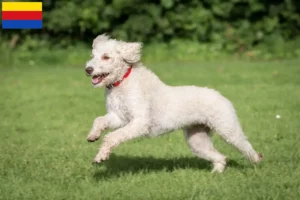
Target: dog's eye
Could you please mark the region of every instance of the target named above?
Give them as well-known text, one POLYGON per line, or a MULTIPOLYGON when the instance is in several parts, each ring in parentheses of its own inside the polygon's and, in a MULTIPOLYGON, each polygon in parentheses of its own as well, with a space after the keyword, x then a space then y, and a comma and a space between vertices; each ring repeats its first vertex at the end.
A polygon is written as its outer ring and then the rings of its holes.
POLYGON ((100 58, 103 60, 108 60, 110 57, 106 55, 104 55, 100 58))

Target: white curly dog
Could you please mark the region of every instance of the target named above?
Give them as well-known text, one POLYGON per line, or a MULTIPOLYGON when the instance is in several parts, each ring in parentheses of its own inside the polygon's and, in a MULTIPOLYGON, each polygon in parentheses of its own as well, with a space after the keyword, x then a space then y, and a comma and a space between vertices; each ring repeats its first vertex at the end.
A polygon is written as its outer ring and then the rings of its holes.
POLYGON ((226 141, 234 146, 252 162, 257 163, 262 160, 262 155, 255 151, 244 134, 238 120, 235 110, 230 101, 225 98, 218 92, 212 89, 193 86, 184 86, 174 87, 166 85, 154 74, 140 63, 142 44, 136 42, 132 43, 115 40, 104 34, 95 38, 93 42, 92 57, 86 64, 85 70, 87 75, 92 76, 92 83, 94 87, 106 87, 106 108, 108 113, 95 119, 91 130, 86 140, 91 142, 96 141, 100 136, 101 132, 108 128, 115 130, 105 136, 101 145, 99 151, 94 160, 96 164, 108 159, 112 149, 121 143, 142 136, 155 136, 183 128, 186 140, 191 149, 198 157, 212 162, 213 166, 212 172, 223 172, 226 165, 226 157, 215 149, 210 138, 210 131, 214 130, 217 133, 226 141))

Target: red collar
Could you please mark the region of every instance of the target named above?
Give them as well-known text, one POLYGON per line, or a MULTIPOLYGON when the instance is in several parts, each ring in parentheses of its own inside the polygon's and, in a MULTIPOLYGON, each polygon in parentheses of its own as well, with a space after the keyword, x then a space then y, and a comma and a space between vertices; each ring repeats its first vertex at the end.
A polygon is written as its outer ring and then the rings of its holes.
POLYGON ((114 83, 107 86, 108 89, 112 89, 111 88, 119 86, 123 80, 129 76, 131 72, 132 68, 132 66, 130 66, 125 74, 122 79, 114 83))

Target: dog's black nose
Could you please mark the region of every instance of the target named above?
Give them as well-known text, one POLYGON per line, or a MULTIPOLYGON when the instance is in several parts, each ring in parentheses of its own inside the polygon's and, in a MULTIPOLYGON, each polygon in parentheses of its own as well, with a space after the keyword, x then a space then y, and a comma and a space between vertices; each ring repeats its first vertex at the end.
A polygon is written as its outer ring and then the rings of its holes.
POLYGON ((91 67, 87 67, 85 70, 88 75, 89 75, 93 72, 93 68, 91 67))

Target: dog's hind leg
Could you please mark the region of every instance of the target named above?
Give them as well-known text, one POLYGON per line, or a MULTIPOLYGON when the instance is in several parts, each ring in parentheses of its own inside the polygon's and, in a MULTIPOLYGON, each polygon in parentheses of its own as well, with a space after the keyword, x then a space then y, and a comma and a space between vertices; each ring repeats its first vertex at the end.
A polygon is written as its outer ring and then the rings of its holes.
POLYGON ((226 157, 216 150, 213 145, 209 134, 210 129, 209 128, 204 126, 205 125, 195 125, 184 129, 184 132, 186 140, 193 153, 198 157, 209 161, 213 163, 213 168, 212 172, 218 172, 220 173, 224 171, 226 164, 226 157))
POLYGON ((234 117, 230 120, 227 116, 226 120, 222 120, 215 128, 216 133, 220 135, 224 140, 232 145, 238 149, 247 159, 253 163, 257 163, 261 161, 263 158, 261 154, 255 151, 245 135, 244 134, 240 125, 236 117, 234 117))

